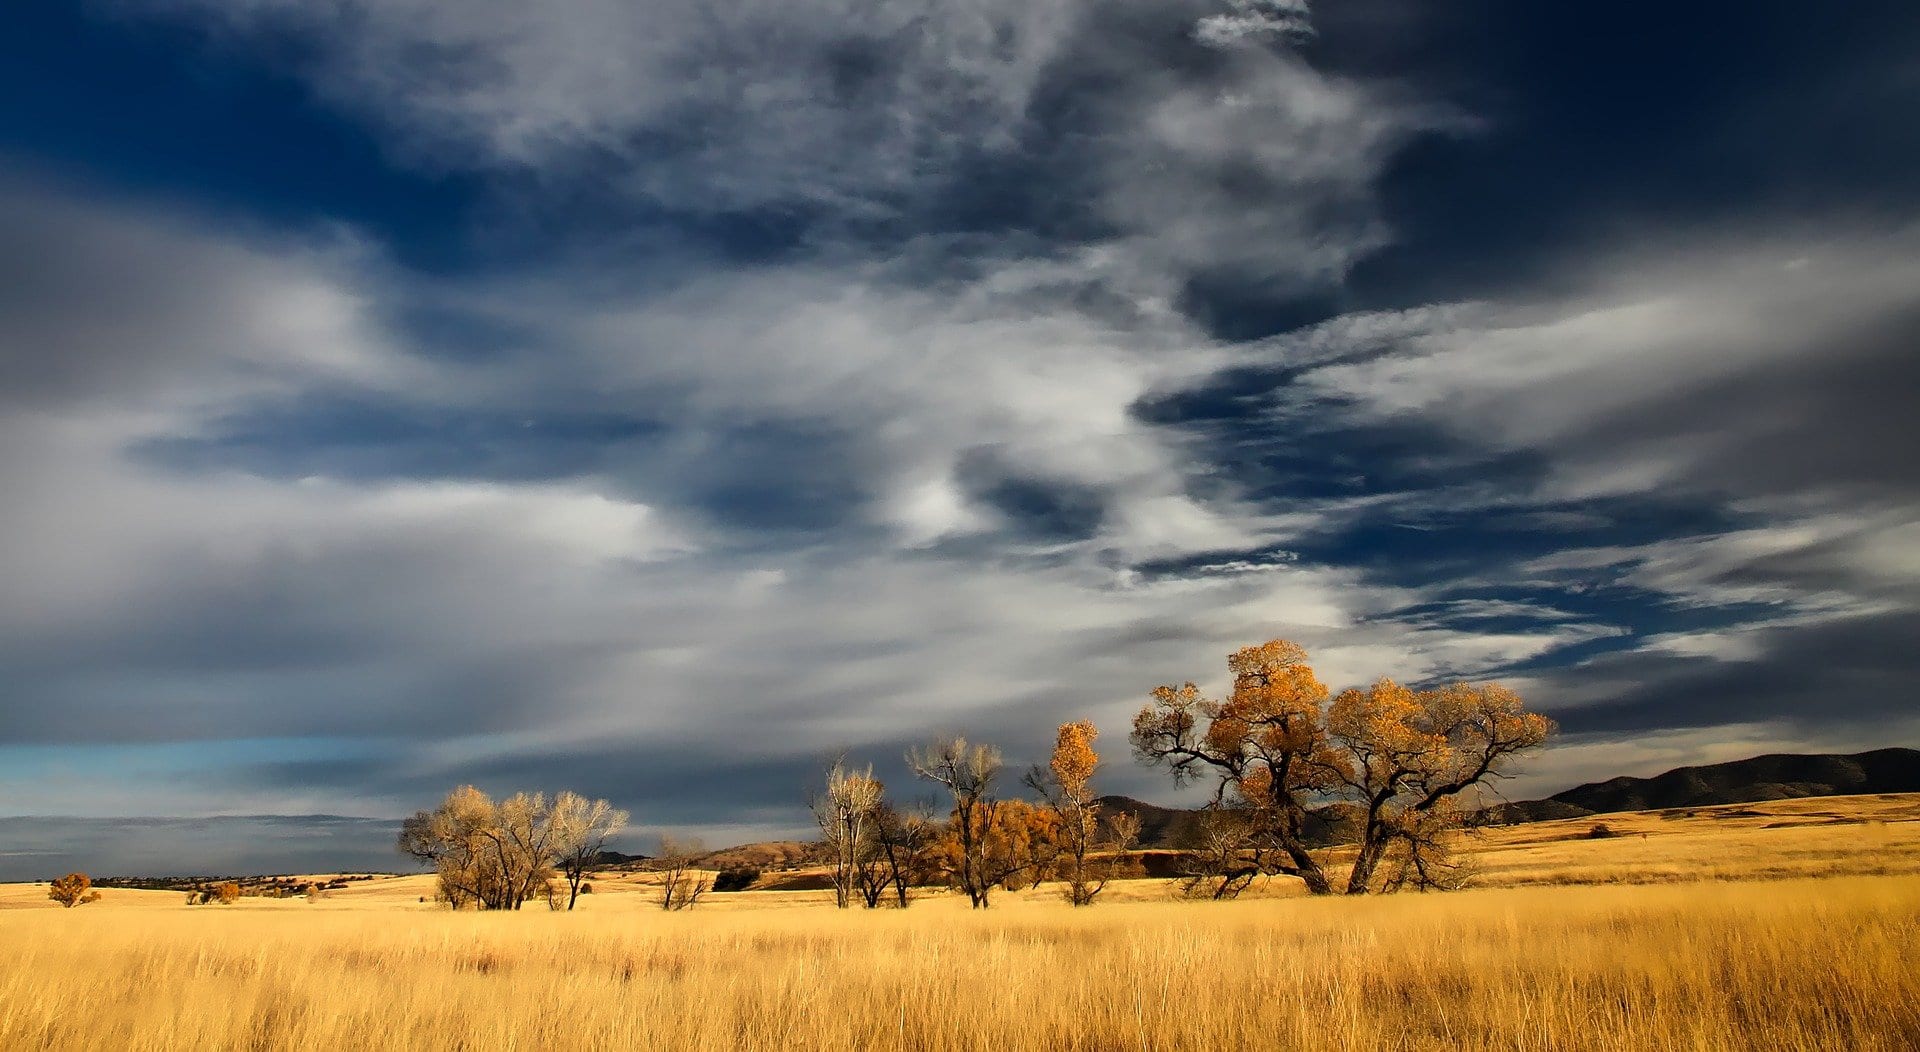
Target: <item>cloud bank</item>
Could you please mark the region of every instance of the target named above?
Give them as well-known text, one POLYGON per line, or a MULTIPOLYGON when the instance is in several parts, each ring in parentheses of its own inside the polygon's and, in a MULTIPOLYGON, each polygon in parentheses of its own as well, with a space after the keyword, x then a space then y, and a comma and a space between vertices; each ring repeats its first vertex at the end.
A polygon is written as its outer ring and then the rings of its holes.
MULTIPOLYGON (((1419 203, 1452 164, 1543 134, 1424 51, 1381 62, 1422 17, 1382 3, 1366 19, 1292 3, 786 4, 347 4, 208 2, 103 8, 100 33, 189 33, 195 61, 293 78, 310 106, 376 137, 393 183, 484 187, 447 238, 466 246, 452 265, 409 264, 415 230, 315 213, 296 223, 130 177, 83 179, 25 157, 0 182, 8 280, 0 292, 0 626, 5 814, 402 815, 453 783, 577 788, 631 807, 644 825, 744 838, 792 831, 818 759, 845 747, 889 765, 908 741, 957 729, 1035 759, 1055 722, 1091 716, 1106 733, 1107 789, 1167 798, 1166 787, 1120 761, 1125 720, 1156 682, 1219 679, 1225 651, 1273 635, 1300 640, 1331 683, 1497 676, 1517 683, 1570 732, 1514 792, 1712 757, 1734 747, 1840 747, 1909 733, 1920 543, 1908 407, 1920 318, 1913 221, 1792 213, 1756 196, 1744 212, 1678 224, 1591 181, 1613 222, 1510 264, 1419 203)), ((1516 193, 1515 225, 1546 204, 1516 193)))

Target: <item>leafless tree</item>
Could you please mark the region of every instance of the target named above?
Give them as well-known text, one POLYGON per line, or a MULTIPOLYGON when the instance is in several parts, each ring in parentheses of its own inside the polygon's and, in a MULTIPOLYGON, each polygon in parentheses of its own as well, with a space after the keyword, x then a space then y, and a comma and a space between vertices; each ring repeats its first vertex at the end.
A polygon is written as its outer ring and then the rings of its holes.
POLYGON ((1180 885, 1183 895, 1218 900, 1235 898, 1271 867, 1261 832, 1264 822, 1242 809, 1216 807, 1205 810, 1180 862, 1180 885))
POLYGON ((518 909, 554 876, 552 865, 555 835, 551 812, 543 795, 518 793, 499 804, 473 786, 462 786, 452 791, 437 809, 419 812, 404 822, 396 844, 402 852, 435 866, 441 896, 457 908, 470 901, 485 909, 518 909))
POLYGON ((827 772, 824 790, 812 799, 811 809, 822 835, 822 848, 832 867, 836 906, 849 908, 855 896, 862 866, 874 856, 878 847, 874 839, 873 820, 882 796, 882 784, 873 777, 871 766, 863 771, 850 771, 842 760, 836 760, 827 772))
POLYGON ((556 865, 563 876, 567 887, 566 910, 574 910, 582 886, 592 867, 598 864, 610 839, 624 829, 630 819, 627 811, 617 809, 604 799, 590 800, 570 791, 558 794, 553 801, 552 818, 555 834, 552 850, 556 865))
POLYGON ((664 910, 677 911, 693 907, 711 886, 711 878, 703 871, 695 868, 694 862, 706 853, 704 845, 697 839, 682 839, 662 835, 660 853, 653 866, 661 877, 660 903, 664 910))
POLYGON ((927 879, 931 867, 927 857, 939 834, 938 826, 932 819, 930 806, 922 802, 899 806, 882 800, 873 814, 873 849, 864 856, 858 868, 857 887, 867 908, 875 908, 889 898, 901 909, 910 903, 911 888, 927 879))
POLYGON ((940 785, 950 795, 953 806, 953 830, 958 842, 957 880, 974 908, 986 908, 994 880, 988 879, 985 856, 985 839, 999 804, 991 793, 1004 765, 999 750, 989 745, 970 745, 963 737, 953 736, 907 752, 907 765, 920 777, 940 785))

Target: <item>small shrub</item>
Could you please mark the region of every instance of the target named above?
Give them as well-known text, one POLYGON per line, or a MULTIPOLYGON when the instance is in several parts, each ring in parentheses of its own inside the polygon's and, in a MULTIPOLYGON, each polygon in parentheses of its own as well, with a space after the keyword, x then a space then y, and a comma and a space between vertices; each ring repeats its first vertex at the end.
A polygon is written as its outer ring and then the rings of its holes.
POLYGON ((579 888, 579 894, 584 895, 592 894, 594 889, 591 882, 583 882, 579 888))
POLYGON ((712 890, 716 892, 731 892, 747 890, 761 877, 761 870, 751 867, 738 867, 721 870, 713 880, 712 890))
POLYGON ((1589 829, 1585 835, 1587 839, 1604 839, 1617 837, 1621 835, 1604 823, 1597 823, 1589 829))
POLYGON ((50 884, 49 899, 60 903, 65 908, 72 908, 80 905, 97 901, 101 898, 101 893, 91 887, 92 883, 91 878, 84 872, 73 872, 50 884))
POLYGON ((223 905, 231 905, 241 897, 241 887, 237 882, 227 881, 216 885, 212 892, 213 900, 223 905))

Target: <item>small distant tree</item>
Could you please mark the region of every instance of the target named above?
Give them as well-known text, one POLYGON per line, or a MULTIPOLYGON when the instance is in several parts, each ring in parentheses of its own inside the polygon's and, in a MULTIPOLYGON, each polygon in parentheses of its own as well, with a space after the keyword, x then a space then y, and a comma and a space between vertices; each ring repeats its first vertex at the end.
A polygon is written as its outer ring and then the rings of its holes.
POLYGON ((588 886, 585 882, 591 868, 598 864, 604 853, 607 842, 627 825, 630 816, 626 811, 617 809, 604 799, 589 800, 573 792, 562 792, 554 798, 551 819, 555 832, 551 848, 556 864, 567 885, 566 909, 571 911, 588 886))
POLYGON ((50 883, 49 898, 61 904, 64 909, 98 901, 102 897, 100 891, 92 889, 92 881, 88 874, 76 871, 68 874, 50 883))
POLYGON ((1267 858, 1267 841, 1259 835, 1260 821, 1244 810, 1212 806, 1204 811, 1178 864, 1180 890, 1186 897, 1219 900, 1235 898, 1271 867, 1267 858))
POLYGON ((660 900, 663 910, 676 911, 692 908, 711 887, 710 879, 705 872, 695 868, 694 862, 706 853, 704 846, 698 839, 683 840, 668 836, 662 836, 660 854, 655 864, 661 876, 660 900))
POLYGON ((242 892, 241 886, 237 882, 231 881, 218 883, 213 889, 214 900, 223 905, 231 905, 238 901, 242 892))

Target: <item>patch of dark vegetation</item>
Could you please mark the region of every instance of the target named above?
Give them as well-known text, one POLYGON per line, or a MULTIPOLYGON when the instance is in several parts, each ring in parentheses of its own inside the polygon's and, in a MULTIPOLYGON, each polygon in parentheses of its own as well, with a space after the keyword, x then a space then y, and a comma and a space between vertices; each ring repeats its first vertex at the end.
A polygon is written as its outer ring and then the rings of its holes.
POLYGON ((761 877, 760 869, 749 867, 723 869, 714 878, 712 888, 713 892, 734 892, 747 890, 761 877))

